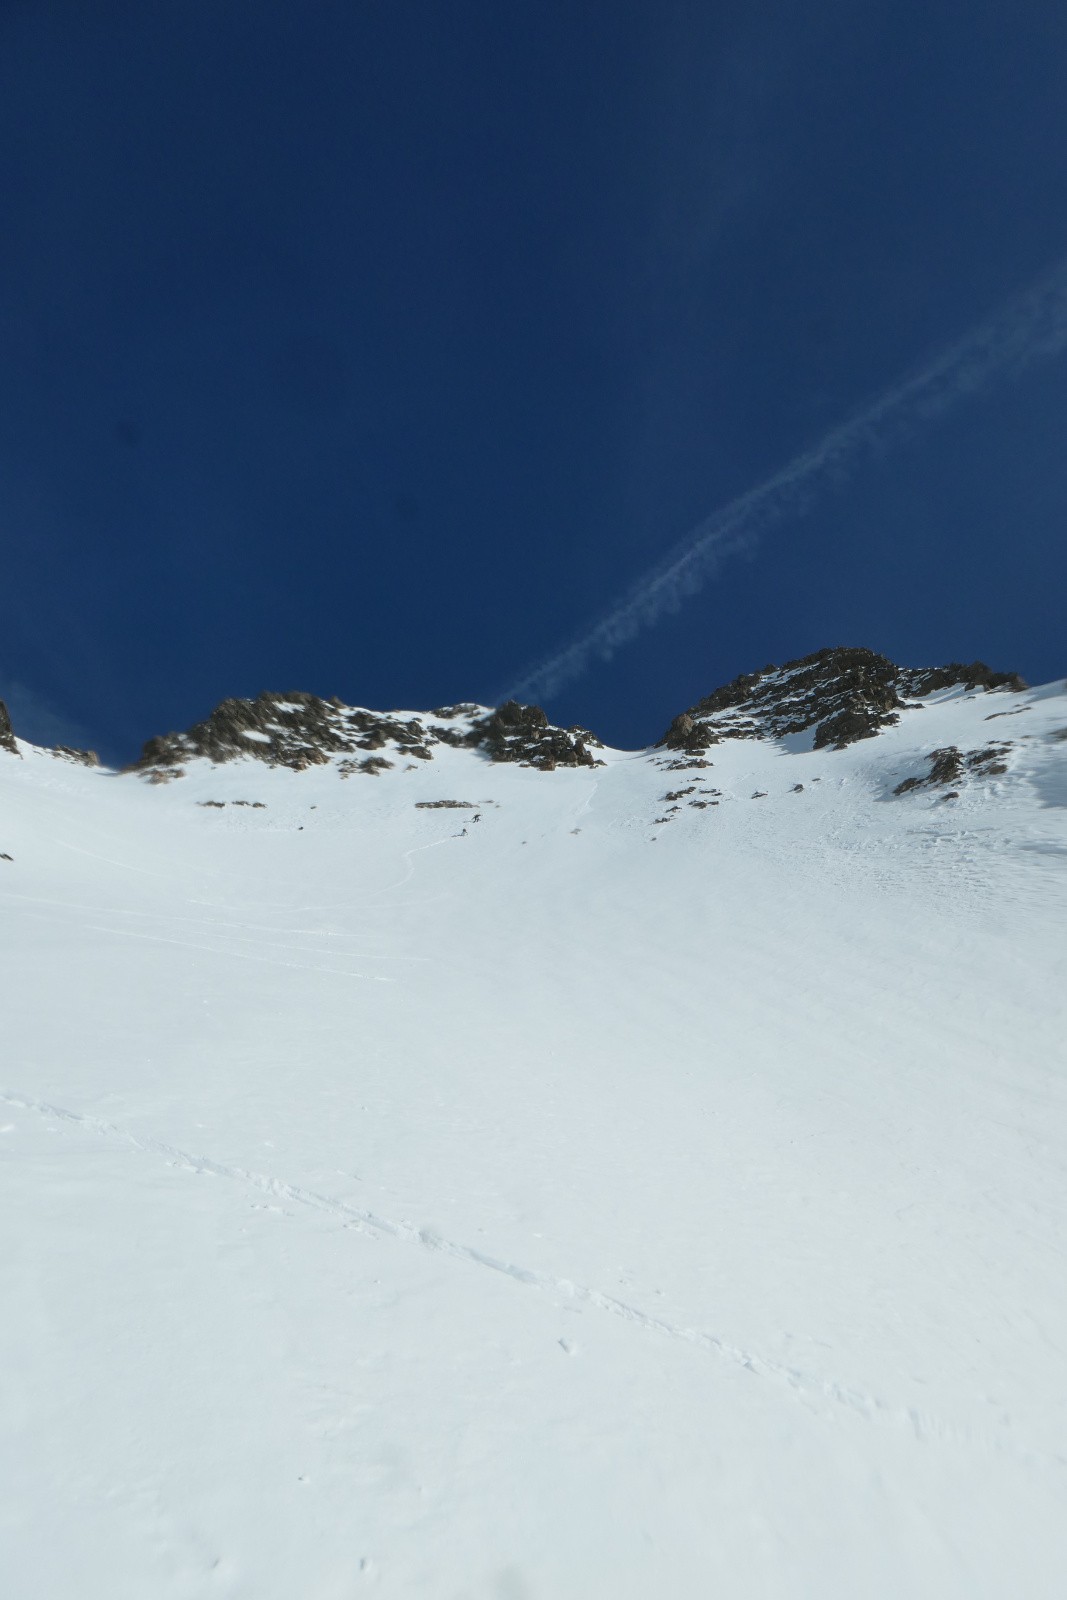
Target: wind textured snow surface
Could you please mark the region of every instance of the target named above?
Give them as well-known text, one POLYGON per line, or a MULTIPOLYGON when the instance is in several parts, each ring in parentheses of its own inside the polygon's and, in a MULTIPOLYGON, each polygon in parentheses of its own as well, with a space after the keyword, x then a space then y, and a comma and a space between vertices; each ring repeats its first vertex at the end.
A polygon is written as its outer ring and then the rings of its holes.
POLYGON ((671 752, 597 752, 604 766, 539 772, 456 747, 373 775, 197 759, 168 784, 74 766, 24 744, 0 755, 0 1054, 0 1382, 2 1591, 13 1600, 348 1600, 366 1594, 515 1600, 666 1596, 1059 1599, 1067 1569, 1065 931, 1067 828, 1067 693, 1058 685, 1023 693, 936 694, 876 737, 835 752, 795 737, 715 744, 707 768, 671 769, 671 752), (972 750, 1010 740, 1007 770, 892 794, 937 749, 972 750))

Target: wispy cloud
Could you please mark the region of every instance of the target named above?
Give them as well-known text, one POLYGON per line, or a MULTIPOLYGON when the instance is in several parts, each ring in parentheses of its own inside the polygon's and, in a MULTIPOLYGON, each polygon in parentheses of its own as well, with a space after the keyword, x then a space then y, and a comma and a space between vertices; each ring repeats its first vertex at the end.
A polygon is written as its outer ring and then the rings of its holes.
POLYGON ((662 561, 642 575, 631 588, 572 641, 531 668, 500 698, 546 698, 585 672, 594 660, 608 660, 619 649, 695 595, 730 557, 749 551, 773 525, 803 509, 824 480, 846 478, 866 454, 882 451, 947 413, 957 404, 1067 349, 1067 258, 911 376, 902 380, 765 480, 703 519, 662 561))
POLYGON ((84 729, 57 710, 34 691, 0 673, 0 698, 7 706, 14 732, 18 738, 40 746, 52 746, 61 744, 76 748, 84 748, 88 737, 84 729))

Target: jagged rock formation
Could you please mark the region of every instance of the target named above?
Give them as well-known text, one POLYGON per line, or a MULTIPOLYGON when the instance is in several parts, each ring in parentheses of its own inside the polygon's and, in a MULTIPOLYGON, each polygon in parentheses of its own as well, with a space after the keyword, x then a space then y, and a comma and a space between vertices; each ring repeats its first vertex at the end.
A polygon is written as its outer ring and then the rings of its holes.
POLYGON ((862 648, 825 649, 778 667, 771 665, 723 686, 674 719, 659 745, 695 758, 711 745, 728 738, 781 737, 803 733, 814 727, 814 748, 842 749, 859 739, 873 737, 882 728, 899 720, 899 711, 913 701, 950 687, 1020 690, 1027 686, 1017 674, 994 672, 982 662, 932 668, 902 668, 876 652, 862 648))
POLYGON ((20 755, 15 739, 9 714, 5 703, 0 699, 0 748, 16 756, 20 755))
POLYGON ((432 760, 433 746, 443 744, 481 750, 491 761, 514 761, 548 771, 560 766, 595 765, 591 749, 601 742, 581 727, 564 730, 554 726, 540 708, 510 702, 489 713, 475 704, 465 703, 406 718, 346 706, 340 701, 302 692, 264 693, 253 699, 227 698, 208 717, 184 732, 158 736, 147 741, 133 769, 146 773, 152 781, 164 781, 164 774, 178 776, 184 762, 200 757, 222 764, 244 756, 297 770, 326 763, 335 754, 345 757, 338 765, 342 778, 357 772, 373 775, 402 759, 432 760), (356 755, 389 750, 390 754, 356 755))

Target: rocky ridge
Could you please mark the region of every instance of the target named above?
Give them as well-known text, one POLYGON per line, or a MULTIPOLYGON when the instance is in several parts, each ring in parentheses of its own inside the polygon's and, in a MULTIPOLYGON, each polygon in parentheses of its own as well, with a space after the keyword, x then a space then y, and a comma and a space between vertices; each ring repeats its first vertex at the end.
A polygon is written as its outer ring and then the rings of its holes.
POLYGON ((828 649, 738 678, 718 689, 675 718, 658 744, 697 763, 709 747, 726 739, 767 737, 777 739, 814 730, 812 748, 842 749, 898 721, 900 711, 941 690, 961 686, 969 690, 1020 690, 1028 687, 1017 674, 996 672, 981 662, 925 668, 901 668, 881 654, 864 648, 828 649))
POLYGON ((296 691, 283 694, 265 692, 252 699, 227 698, 207 718, 182 733, 171 733, 149 739, 132 769, 159 783, 181 776, 184 762, 201 757, 222 764, 244 756, 299 771, 342 755, 338 770, 343 778, 356 773, 374 775, 403 761, 432 759, 434 747, 441 744, 481 751, 492 762, 516 762, 548 772, 560 766, 594 766, 599 739, 579 726, 564 730, 552 724, 541 708, 508 702, 492 711, 468 702, 409 717, 349 707, 336 698, 328 699, 296 691))
MULTIPOLYGON (((210 715, 185 731, 151 737, 130 769, 156 784, 182 777, 186 762, 202 758, 219 765, 244 757, 297 771, 336 760, 339 776, 373 775, 402 764, 431 760, 438 745, 474 750, 491 762, 512 762, 542 770, 597 766, 601 741, 584 728, 555 726, 540 707, 509 701, 493 709, 469 701, 417 714, 385 713, 347 706, 339 699, 297 691, 223 700, 210 715)), ((686 771, 709 768, 709 749, 727 739, 781 739, 808 734, 804 748, 842 749, 899 721, 902 710, 921 709, 924 698, 952 687, 978 692, 1023 690, 1027 686, 1017 674, 994 671, 982 662, 918 668, 901 668, 882 654, 863 648, 834 648, 741 676, 713 691, 674 719, 656 747, 667 770, 686 771)), ((940 786, 969 771, 988 776, 997 775, 1006 746, 987 751, 930 753, 930 772, 906 780, 897 790, 940 786)), ((0 750, 20 754, 7 709, 0 701, 0 750)), ((68 761, 96 765, 94 753, 57 746, 50 753, 68 761)))

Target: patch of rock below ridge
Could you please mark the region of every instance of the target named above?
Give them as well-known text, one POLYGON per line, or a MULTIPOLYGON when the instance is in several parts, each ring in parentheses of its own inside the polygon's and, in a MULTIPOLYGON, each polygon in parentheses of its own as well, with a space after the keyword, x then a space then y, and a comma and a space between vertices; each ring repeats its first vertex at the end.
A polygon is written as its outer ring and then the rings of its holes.
POLYGON ((659 745, 696 758, 711 745, 732 738, 781 738, 814 730, 813 748, 843 749, 858 740, 876 736, 880 729, 899 721, 899 711, 936 692, 958 686, 970 690, 1022 690, 1028 686, 1017 674, 994 672, 982 662, 930 668, 901 668, 879 653, 863 648, 834 648, 743 676, 720 688, 674 719, 659 745))
POLYGON ((992 778, 1006 773, 1010 769, 1004 759, 1011 749, 1011 744, 999 744, 963 753, 954 745, 932 751, 927 755, 928 770, 924 775, 907 777, 896 786, 893 792, 898 796, 920 788, 949 788, 969 774, 984 778, 992 778))
POLYGON ((585 729, 555 727, 539 707, 509 702, 492 711, 468 702, 409 717, 348 707, 336 698, 327 700, 305 692, 263 693, 252 699, 226 699, 206 718, 183 733, 171 733, 148 740, 133 767, 157 783, 180 775, 183 762, 201 757, 219 764, 250 756, 270 765, 302 770, 342 754, 341 776, 357 772, 373 775, 403 759, 430 760, 436 744, 479 750, 492 761, 513 761, 543 770, 597 764, 591 751, 601 743, 585 729))

